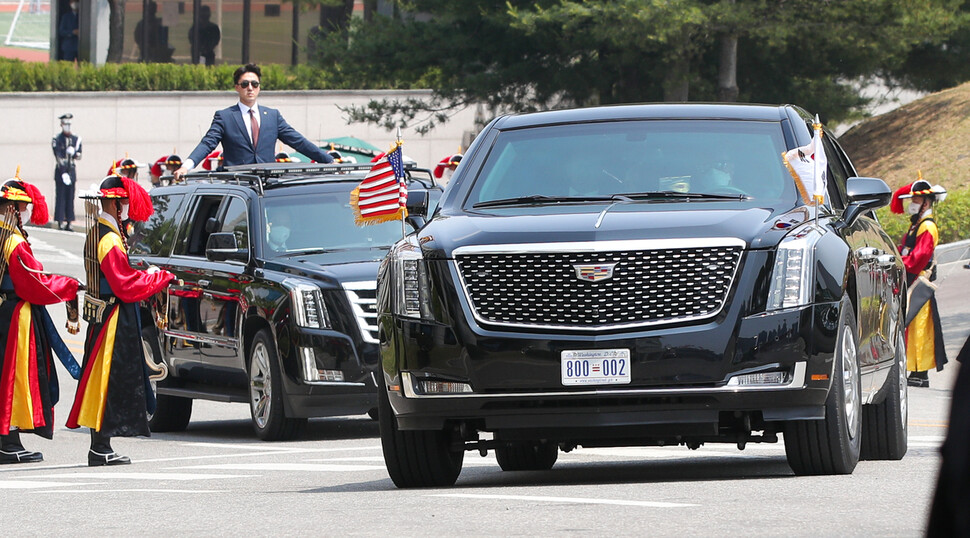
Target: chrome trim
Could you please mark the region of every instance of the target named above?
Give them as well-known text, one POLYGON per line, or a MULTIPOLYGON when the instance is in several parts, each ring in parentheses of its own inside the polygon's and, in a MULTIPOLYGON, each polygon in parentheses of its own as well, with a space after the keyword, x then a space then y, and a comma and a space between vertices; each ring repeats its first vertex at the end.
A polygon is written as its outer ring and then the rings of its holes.
POLYGON ((452 253, 452 257, 463 254, 539 253, 574 252, 604 252, 620 250, 641 250, 675 248, 730 247, 740 247, 744 249, 748 244, 740 238, 720 237, 704 238, 662 239, 627 240, 572 242, 536 243, 490 245, 475 245, 456 247, 452 253))
MULTIPOLYGON (((468 292, 468 287, 458 263, 457 256, 465 254, 516 254, 578 252, 608 252, 620 250, 642 250, 682 248, 740 247, 742 258, 747 242, 738 238, 716 238, 705 238, 630 240, 521 244, 463 246, 454 249, 450 264, 460 286, 463 298, 479 326, 490 327, 507 327, 531 329, 562 330, 584 332, 596 332, 656 326, 674 323, 692 322, 715 317, 726 307, 728 301, 724 300, 718 309, 706 314, 654 321, 602 325, 595 327, 581 327, 566 325, 532 324, 489 321, 480 316, 468 292)), ((730 293, 741 263, 740 257, 730 278, 726 295, 730 293)))
POLYGON ((161 331, 164 336, 195 342, 218 345, 218 346, 238 349, 238 342, 235 338, 227 337, 201 336, 196 333, 185 332, 181 331, 167 329, 161 331))
POLYGON ((709 388, 689 388, 637 389, 614 389, 592 390, 560 392, 534 392, 491 394, 467 393, 457 393, 450 395, 427 395, 417 394, 414 390, 414 380, 409 372, 401 372, 402 386, 405 396, 409 398, 487 398, 548 397, 596 396, 619 396, 642 395, 646 396, 665 395, 699 394, 722 393, 737 393, 798 390, 804 388, 807 365, 803 360, 795 363, 792 381, 783 385, 749 386, 725 386, 709 388))
POLYGON ((320 386, 345 386, 363 387, 367 385, 365 383, 357 382, 351 382, 343 381, 345 382, 327 381, 303 381, 303 384, 307 385, 320 386))
POLYGON ((358 326, 360 328, 363 341, 370 343, 379 343, 378 339, 372 335, 378 331, 376 305, 377 301, 376 296, 376 292, 377 284, 376 280, 368 281, 344 282, 342 286, 349 301, 358 326), (375 299, 370 299, 361 297, 355 292, 359 290, 375 291, 375 299), (373 313, 365 311, 361 305, 373 305, 373 313), (374 323, 373 325, 368 322, 368 318, 372 318, 374 323))

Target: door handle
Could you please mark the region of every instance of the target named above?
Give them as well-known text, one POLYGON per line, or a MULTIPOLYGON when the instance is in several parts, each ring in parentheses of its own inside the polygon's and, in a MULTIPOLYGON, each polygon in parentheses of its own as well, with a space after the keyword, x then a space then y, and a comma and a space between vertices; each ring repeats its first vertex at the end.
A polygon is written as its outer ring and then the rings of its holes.
POLYGON ((198 281, 198 285, 201 287, 208 287, 211 283, 211 281, 202 279, 201 279, 198 281))
POLYGON ((880 253, 880 251, 873 247, 866 247, 858 249, 856 252, 857 256, 860 260, 866 261, 870 261, 877 257, 880 253))
POLYGON ((892 267, 895 265, 896 257, 891 254, 884 254, 876 257, 877 264, 883 267, 892 267))

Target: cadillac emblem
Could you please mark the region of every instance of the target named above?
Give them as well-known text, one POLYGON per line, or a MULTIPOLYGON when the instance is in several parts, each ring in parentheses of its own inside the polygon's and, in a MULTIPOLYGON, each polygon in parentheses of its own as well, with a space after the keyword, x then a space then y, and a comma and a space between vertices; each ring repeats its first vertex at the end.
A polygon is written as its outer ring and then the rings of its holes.
POLYGON ((616 262, 609 264, 583 264, 573 265, 578 279, 583 281, 596 282, 607 280, 612 278, 616 262))

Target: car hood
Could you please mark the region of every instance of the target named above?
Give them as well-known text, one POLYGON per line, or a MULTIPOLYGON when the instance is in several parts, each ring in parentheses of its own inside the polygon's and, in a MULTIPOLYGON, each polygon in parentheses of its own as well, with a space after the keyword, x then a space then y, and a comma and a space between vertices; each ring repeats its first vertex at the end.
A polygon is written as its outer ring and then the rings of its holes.
POLYGON ((770 248, 777 245, 791 227, 812 218, 808 208, 798 207, 787 211, 761 207, 739 207, 721 203, 694 203, 669 204, 670 209, 644 208, 645 204, 616 205, 603 215, 604 205, 565 207, 521 207, 453 215, 439 213, 430 223, 418 232, 418 238, 427 256, 451 258, 455 248, 471 245, 480 246, 508 244, 703 238, 740 238, 752 249, 770 248))
POLYGON ((387 249, 383 248, 357 249, 335 251, 282 258, 273 258, 265 262, 264 269, 309 278, 336 287, 345 282, 368 281, 376 281, 378 268, 381 259, 386 255, 387 249))

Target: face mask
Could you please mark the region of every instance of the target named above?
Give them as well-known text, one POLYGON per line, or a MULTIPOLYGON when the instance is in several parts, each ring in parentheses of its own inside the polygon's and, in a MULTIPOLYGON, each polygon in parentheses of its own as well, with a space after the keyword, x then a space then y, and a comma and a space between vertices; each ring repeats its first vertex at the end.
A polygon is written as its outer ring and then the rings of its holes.
POLYGON ((920 213, 921 209, 921 205, 911 201, 912 202, 909 202, 907 210, 910 215, 916 215, 920 213))
POLYGON ((129 210, 129 204, 123 204, 121 207, 121 212, 120 217, 122 221, 123 222, 128 220, 129 218, 128 212, 129 210))
POLYGON ((70 5, 71 11, 77 11, 78 9, 78 4, 75 2, 70 3, 70 5))
POLYGON ((290 234, 289 228, 285 226, 277 224, 278 225, 273 225, 269 234, 269 238, 271 242, 277 245, 282 245, 288 238, 290 234))
POLYGON ((65 134, 69 134, 71 131, 70 126, 69 124, 66 124, 62 125, 62 130, 65 134))
POLYGON ((30 222, 31 215, 32 211, 32 206, 28 206, 28 208, 20 212, 21 214, 21 220, 24 224, 30 222))

